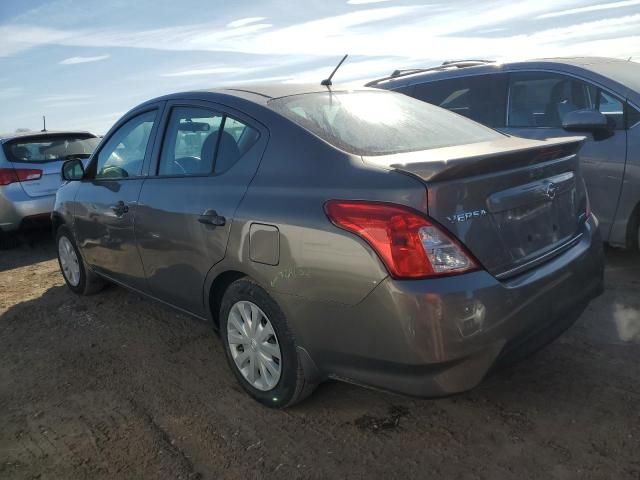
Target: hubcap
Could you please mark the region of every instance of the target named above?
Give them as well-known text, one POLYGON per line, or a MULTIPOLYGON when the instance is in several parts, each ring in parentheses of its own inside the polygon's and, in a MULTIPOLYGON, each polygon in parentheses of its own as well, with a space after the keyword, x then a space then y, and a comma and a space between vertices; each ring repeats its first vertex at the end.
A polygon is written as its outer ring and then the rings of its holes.
POLYGON ((63 274, 68 282, 74 287, 78 285, 80 278, 80 268, 78 258, 74 249, 69 239, 65 236, 61 236, 58 245, 58 252, 63 274))
POLYGON ((264 312, 254 303, 247 301, 239 301, 233 305, 230 310, 227 325, 227 341, 236 366, 246 380, 255 388, 262 391, 272 390, 277 384, 281 375, 282 356, 278 340, 272 325, 264 312))

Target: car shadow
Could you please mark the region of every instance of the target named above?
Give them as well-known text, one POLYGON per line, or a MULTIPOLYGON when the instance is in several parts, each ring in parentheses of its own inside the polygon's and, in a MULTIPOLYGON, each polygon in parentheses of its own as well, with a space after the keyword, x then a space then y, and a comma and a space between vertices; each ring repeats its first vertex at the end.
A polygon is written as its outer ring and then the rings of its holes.
POLYGON ((56 258, 55 244, 51 230, 42 228, 20 233, 18 237, 20 242, 17 247, 5 250, 0 250, 0 272, 22 267, 49 260, 56 258))

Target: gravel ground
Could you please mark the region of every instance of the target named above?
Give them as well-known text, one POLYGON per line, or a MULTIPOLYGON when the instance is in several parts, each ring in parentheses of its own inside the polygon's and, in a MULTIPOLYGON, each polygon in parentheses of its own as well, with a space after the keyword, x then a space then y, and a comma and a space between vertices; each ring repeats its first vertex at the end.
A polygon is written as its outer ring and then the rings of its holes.
POLYGON ((243 393, 227 367, 219 340, 207 325, 114 286, 93 297, 77 297, 67 290, 59 273, 53 244, 44 236, 15 250, 0 252, 0 478, 38 479, 112 478, 454 478, 459 479, 542 478, 640 479, 640 256, 609 250, 605 294, 592 303, 576 325, 550 346, 508 370, 494 374, 472 392, 440 400, 408 398, 334 382, 322 385, 308 401, 285 412, 262 408, 243 393))

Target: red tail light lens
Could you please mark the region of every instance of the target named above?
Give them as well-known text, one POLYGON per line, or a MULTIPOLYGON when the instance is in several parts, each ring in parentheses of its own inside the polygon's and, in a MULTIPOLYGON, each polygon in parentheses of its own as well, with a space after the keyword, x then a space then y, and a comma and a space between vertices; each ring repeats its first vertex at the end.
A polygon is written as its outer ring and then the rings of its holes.
POLYGON ((40 179, 42 175, 42 170, 36 169, 22 169, 4 168, 0 168, 0 186, 4 185, 8 185, 12 183, 40 179))
POLYGON ((423 216, 406 207, 391 204, 374 202, 330 200, 325 205, 325 210, 328 217, 335 225, 358 235, 370 244, 384 263, 392 277, 402 279, 431 277, 466 272, 477 269, 477 265, 463 247, 436 225, 423 216))

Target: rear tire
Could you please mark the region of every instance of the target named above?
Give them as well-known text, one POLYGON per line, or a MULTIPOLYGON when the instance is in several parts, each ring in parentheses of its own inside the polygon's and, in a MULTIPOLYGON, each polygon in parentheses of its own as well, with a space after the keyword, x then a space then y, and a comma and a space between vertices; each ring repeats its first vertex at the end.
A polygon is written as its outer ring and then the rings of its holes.
POLYGON ((59 266, 65 282, 71 291, 79 295, 89 295, 97 293, 104 288, 106 282, 87 267, 75 243, 73 236, 67 227, 62 226, 57 229, 56 242, 59 266))
POLYGON ((229 366, 244 390, 256 400, 266 406, 273 408, 285 408, 301 401, 313 392, 316 386, 305 373, 296 346, 295 340, 288 326, 285 316, 277 304, 264 289, 247 277, 235 281, 227 288, 222 299, 220 311, 220 334, 229 366), (264 357, 268 357, 264 366, 260 363, 264 357), (255 365, 253 377, 251 372, 255 365))

